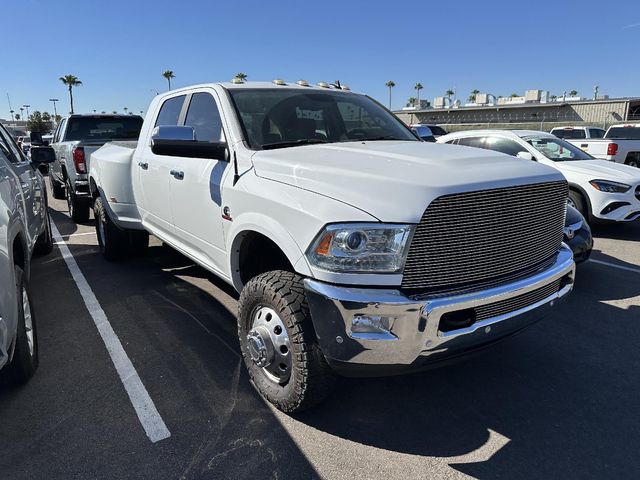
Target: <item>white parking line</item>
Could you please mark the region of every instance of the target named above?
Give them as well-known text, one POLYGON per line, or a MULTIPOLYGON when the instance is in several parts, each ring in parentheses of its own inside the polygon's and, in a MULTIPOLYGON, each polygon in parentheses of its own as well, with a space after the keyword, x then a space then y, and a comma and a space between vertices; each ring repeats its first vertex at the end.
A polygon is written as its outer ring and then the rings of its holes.
POLYGON ((640 268, 634 268, 616 264, 604 261, 592 259, 590 259, 589 262, 603 265, 627 271, 635 272, 640 274, 640 268))
POLYGON ((108 320, 96 297, 78 266, 74 258, 59 232, 53 220, 51 226, 54 239, 79 290, 85 304, 107 349, 113 363, 141 423, 149 439, 154 443, 167 438, 171 435, 155 406, 131 361, 127 355, 119 339, 108 320))

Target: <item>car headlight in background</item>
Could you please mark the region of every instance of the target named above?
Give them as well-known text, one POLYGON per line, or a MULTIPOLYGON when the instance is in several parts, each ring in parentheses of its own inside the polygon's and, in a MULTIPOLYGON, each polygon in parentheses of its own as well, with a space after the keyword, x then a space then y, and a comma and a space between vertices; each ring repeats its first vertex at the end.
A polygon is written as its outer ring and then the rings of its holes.
POLYGON ((602 180, 591 180, 589 183, 595 188, 600 191, 608 193, 624 193, 628 191, 632 186, 626 184, 612 181, 602 180))
POLYGON ((325 270, 343 273, 399 273, 403 270, 409 242, 415 226, 409 225, 382 224, 370 223, 336 224, 326 226, 313 242, 307 252, 307 256, 312 265, 325 270))

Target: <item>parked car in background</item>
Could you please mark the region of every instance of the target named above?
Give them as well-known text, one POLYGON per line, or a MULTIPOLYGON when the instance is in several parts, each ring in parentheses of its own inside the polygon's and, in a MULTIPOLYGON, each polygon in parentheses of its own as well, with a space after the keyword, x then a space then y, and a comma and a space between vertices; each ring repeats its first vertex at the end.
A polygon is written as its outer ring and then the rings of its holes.
POLYGON ((568 204, 565 220, 565 225, 563 231, 564 242, 571 248, 576 264, 583 263, 589 259, 593 248, 593 239, 590 226, 586 220, 578 210, 568 204))
POLYGON ((410 127, 413 132, 421 139, 427 142, 435 142, 436 140, 430 128, 426 126, 422 125, 411 125, 410 127))
POLYGON ((603 138, 606 131, 602 128, 591 126, 560 126, 552 129, 550 133, 558 137, 566 140, 581 139, 603 138))
POLYGON ((443 135, 446 135, 447 133, 445 129, 437 125, 433 124, 411 124, 410 128, 419 130, 422 127, 426 128, 434 138, 438 139, 437 138, 443 135))
POLYGON ((602 139, 569 139, 568 141, 588 153, 593 157, 602 159, 635 167, 640 167, 640 123, 636 124, 626 124, 612 125, 606 132, 602 139))
POLYGON ((502 130, 474 130, 454 133, 439 138, 437 142, 475 147, 497 151, 528 160, 533 160, 554 167, 563 173, 569 183, 569 202, 588 220, 592 218, 622 222, 634 221, 640 218, 640 171, 636 168, 596 159, 574 145, 549 133, 537 131, 521 130, 506 131, 502 130))
POLYGON ((422 142, 390 112, 366 96, 341 89, 277 81, 273 83, 225 83, 201 85, 157 95, 149 107, 138 142, 110 142, 91 155, 90 179, 99 247, 108 260, 145 246, 138 233, 149 231, 240 291, 238 328, 241 351, 252 382, 263 397, 285 412, 301 411, 328 396, 336 375, 382 375, 420 368, 481 348, 532 324, 572 291, 575 268, 572 253, 562 242, 568 186, 563 176, 553 168, 488 152, 422 142))
POLYGON ((33 147, 30 162, 4 127, 0 126, 0 374, 17 384, 26 382, 38 368, 38 349, 36 319, 31 300, 29 288, 30 269, 32 254, 48 254, 53 248, 50 219, 48 214, 45 181, 39 169, 44 168, 56 158, 51 147, 33 147))
POLYGON ((128 140, 137 139, 142 125, 142 117, 135 115, 94 115, 72 115, 62 120, 54 133, 52 145, 56 154, 56 161, 50 169, 50 177, 54 198, 67 200, 70 216, 76 222, 88 221, 91 204, 88 181, 89 162, 90 154, 107 142, 115 140, 128 140))

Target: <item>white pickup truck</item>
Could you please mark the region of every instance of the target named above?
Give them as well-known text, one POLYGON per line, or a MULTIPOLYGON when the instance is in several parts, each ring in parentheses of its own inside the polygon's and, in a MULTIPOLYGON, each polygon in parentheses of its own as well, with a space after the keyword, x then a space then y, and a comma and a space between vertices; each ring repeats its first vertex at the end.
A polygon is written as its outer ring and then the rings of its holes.
POLYGON ((568 142, 577 146, 595 158, 602 159, 635 167, 640 167, 640 123, 638 124, 625 124, 613 125, 609 128, 601 139, 575 139, 565 138, 568 142))
POLYGON ((422 142, 390 112, 369 97, 326 85, 274 83, 223 83, 195 86, 158 95, 151 103, 138 142, 108 143, 91 155, 90 180, 100 250, 109 259, 143 248, 148 231, 235 287, 240 292, 238 326, 240 345, 247 369, 258 391, 278 408, 291 413, 314 405, 328 394, 336 373, 352 376, 400 373, 461 356, 523 329, 541 317, 572 290, 575 268, 571 251, 562 241, 568 185, 558 170, 491 152, 422 142))

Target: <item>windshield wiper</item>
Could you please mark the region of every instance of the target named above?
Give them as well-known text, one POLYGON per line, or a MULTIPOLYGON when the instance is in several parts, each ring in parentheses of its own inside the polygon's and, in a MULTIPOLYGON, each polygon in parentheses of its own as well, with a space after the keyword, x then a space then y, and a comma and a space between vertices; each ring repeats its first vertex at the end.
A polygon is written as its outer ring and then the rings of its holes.
POLYGON ((387 140, 391 141, 395 140, 400 141, 411 141, 411 139, 405 139, 396 137, 392 135, 387 135, 383 136, 371 137, 366 137, 347 140, 346 142, 370 141, 380 141, 387 140))
POLYGON ((297 146, 315 144, 326 143, 330 143, 326 140, 320 139, 298 139, 300 140, 288 141, 284 141, 264 144, 260 147, 264 150, 283 148, 297 146))

